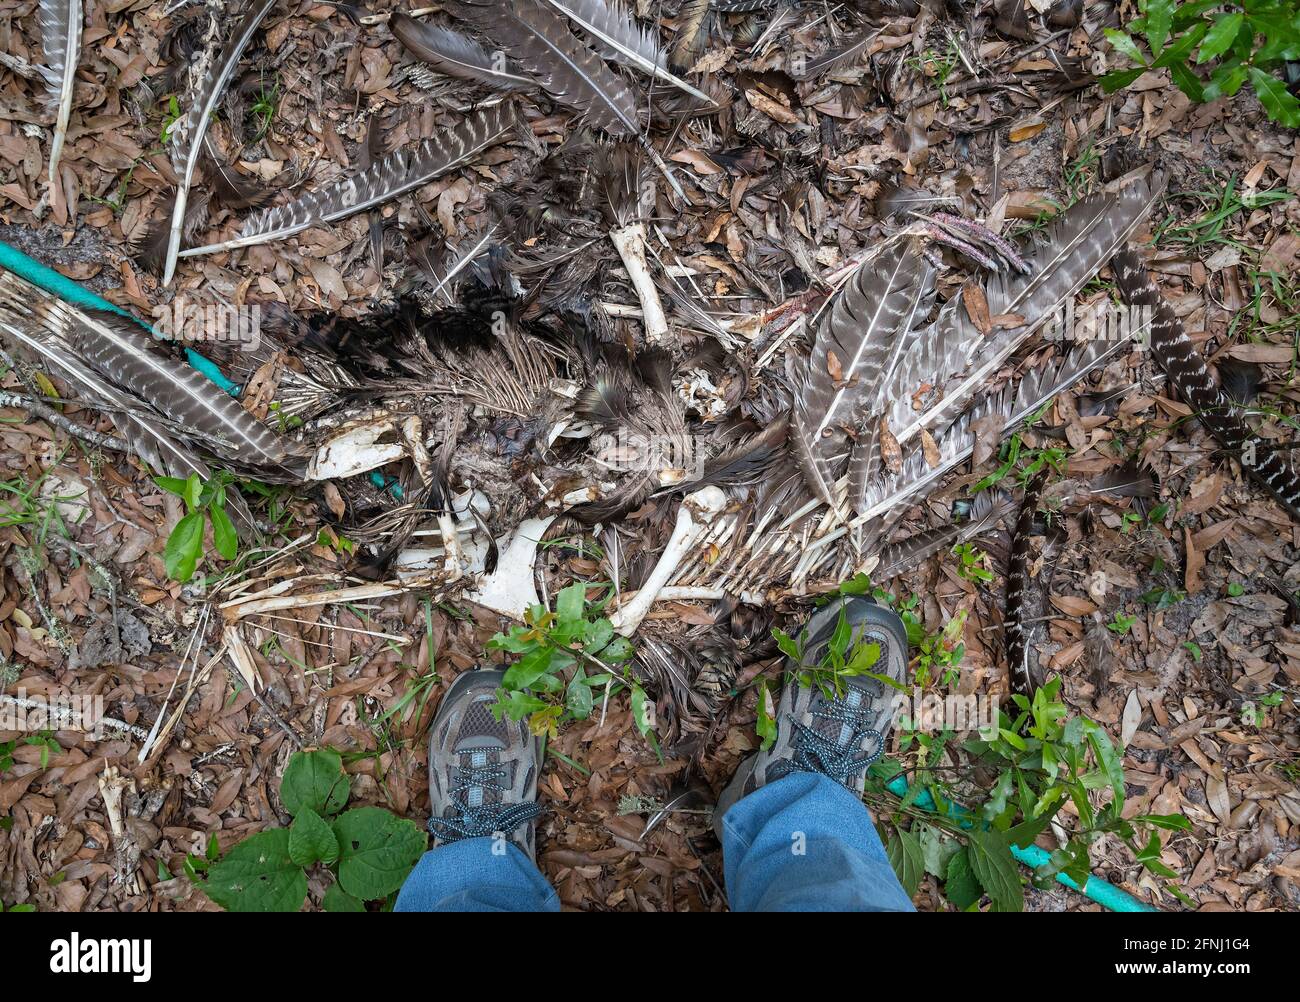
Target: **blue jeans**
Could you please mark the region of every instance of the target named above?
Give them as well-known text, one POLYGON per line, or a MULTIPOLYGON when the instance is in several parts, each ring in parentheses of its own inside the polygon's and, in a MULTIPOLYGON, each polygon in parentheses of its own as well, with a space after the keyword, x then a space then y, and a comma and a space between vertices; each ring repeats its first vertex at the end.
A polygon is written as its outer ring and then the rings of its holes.
MULTIPOLYGON (((732 911, 914 911, 912 904, 897 879, 866 808, 852 792, 821 774, 793 773, 739 800, 723 818, 725 879, 732 911)), ((558 895, 525 853, 511 842, 493 853, 493 839, 480 837, 451 843, 425 853, 399 892, 395 911, 559 911, 558 895)))

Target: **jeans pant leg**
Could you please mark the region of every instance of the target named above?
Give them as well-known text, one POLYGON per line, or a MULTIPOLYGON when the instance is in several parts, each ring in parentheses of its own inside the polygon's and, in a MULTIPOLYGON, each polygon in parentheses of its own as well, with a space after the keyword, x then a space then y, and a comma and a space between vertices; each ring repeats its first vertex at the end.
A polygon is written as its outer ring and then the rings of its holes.
POLYGON ((915 911, 914 907, 898 881, 865 805, 849 790, 824 775, 798 771, 762 787, 738 801, 723 818, 725 880, 733 911, 915 911))
POLYGON ((560 911, 558 895, 535 865, 517 845, 507 841, 502 852, 496 839, 484 837, 452 842, 424 853, 400 890, 394 910, 400 912, 498 912, 560 911))

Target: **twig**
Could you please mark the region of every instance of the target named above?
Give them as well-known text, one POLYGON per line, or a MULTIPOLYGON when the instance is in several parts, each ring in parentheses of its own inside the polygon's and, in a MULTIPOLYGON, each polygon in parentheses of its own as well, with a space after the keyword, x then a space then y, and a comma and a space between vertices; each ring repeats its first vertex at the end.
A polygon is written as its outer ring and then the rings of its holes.
MULTIPOLYGON (((262 695, 253 687, 247 686, 248 690, 261 708, 291 740, 297 750, 301 751, 306 747, 297 735, 281 717, 268 704, 262 695)), ((227 670, 232 681, 245 682, 241 675, 234 666, 227 665, 227 670)))
POLYGON ((915 109, 944 99, 1026 82, 1026 78, 1036 76, 1037 74, 1002 73, 982 78, 963 81, 956 84, 945 84, 941 92, 938 88, 932 89, 915 98, 908 100, 897 106, 896 113, 904 116, 915 109))
POLYGON ((0 694, 0 703, 11 705, 21 708, 44 711, 49 717, 57 717, 61 728, 65 726, 69 729, 78 730, 88 733, 101 726, 119 733, 128 734, 142 741, 148 738, 148 733, 142 728, 111 717, 100 717, 91 722, 89 728, 76 712, 66 707, 27 698, 0 694))

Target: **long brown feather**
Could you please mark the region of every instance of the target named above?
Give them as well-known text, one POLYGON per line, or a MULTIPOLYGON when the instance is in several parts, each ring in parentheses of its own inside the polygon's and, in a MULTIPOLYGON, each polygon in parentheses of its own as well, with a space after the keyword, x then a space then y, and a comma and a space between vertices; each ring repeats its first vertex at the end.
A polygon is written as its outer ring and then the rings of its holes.
POLYGON ((920 532, 900 542, 885 547, 881 552, 879 561, 871 575, 873 581, 885 582, 914 568, 936 553, 949 551, 956 545, 990 532, 1013 509, 1013 503, 1009 497, 986 492, 978 496, 972 509, 970 518, 960 523, 950 523, 920 532))
POLYGON ((436 136, 424 140, 413 150, 399 149, 373 163, 369 169, 334 182, 291 203, 266 210, 246 220, 237 238, 216 244, 185 250, 181 256, 207 254, 279 240, 317 225, 334 222, 378 206, 422 186, 433 179, 473 160, 481 151, 506 140, 520 123, 514 105, 504 104, 482 109, 436 136))
POLYGON ((169 285, 173 278, 185 224, 188 195, 203 148, 203 142, 209 122, 243 53, 263 21, 275 5, 275 0, 256 0, 202 80, 186 118, 184 134, 188 147, 181 157, 184 165, 178 184, 164 266, 163 285, 169 285))
POLYGON ((1007 582, 1005 644, 1009 674, 1013 691, 1029 698, 1041 681, 1037 665, 1031 664, 1026 625, 1026 592, 1029 586, 1030 540, 1040 498, 1050 470, 1045 467, 1027 484, 1014 533, 1006 578, 1007 582))
POLYGON ((677 33, 670 50, 669 58, 673 66, 681 68, 687 67, 696 60, 707 37, 705 27, 707 16, 710 10, 710 0, 684 0, 677 14, 677 33))
POLYGON ((813 79, 826 73, 850 67, 860 62, 872 43, 880 34, 882 29, 873 27, 865 29, 847 42, 805 63, 802 73, 798 74, 798 79, 813 79))
POLYGON ((251 466, 278 466, 290 458, 287 443, 192 367, 155 353, 143 328, 133 320, 116 313, 80 309, 54 297, 10 272, 0 273, 0 302, 29 327, 44 333, 48 341, 84 367, 154 411, 162 415, 216 455, 251 466))
POLYGON ((792 413, 792 442, 798 462, 812 491, 829 504, 836 504, 834 484, 847 453, 848 431, 873 412, 881 391, 902 356, 906 339, 930 306, 934 271, 911 247, 897 242, 868 266, 860 267, 834 300, 820 325, 792 413))
POLYGON ((448 8, 452 13, 485 34, 516 60, 525 73, 535 78, 547 94, 558 103, 583 112, 593 126, 615 137, 632 137, 640 134, 638 98, 632 88, 605 65, 596 53, 584 45, 573 33, 561 17, 535 0, 520 0, 507 4, 475 0, 460 0, 448 8))
POLYGON ((940 428, 951 421, 1013 352, 1098 272, 1146 216, 1160 187, 1139 182, 1117 195, 1100 194, 1087 197, 1068 209, 1048 230, 1044 242, 1030 255, 1031 275, 995 275, 983 289, 991 317, 1023 317, 1023 322, 995 328, 985 337, 955 299, 950 301, 937 322, 914 341, 895 373, 888 395, 893 402, 889 425, 901 444, 928 428, 940 428), (914 395, 926 385, 940 389, 917 411, 913 406, 914 395))
POLYGON ((639 23, 619 0, 545 0, 549 5, 565 15, 599 43, 596 47, 602 58, 630 67, 680 89, 698 99, 709 102, 709 97, 669 71, 657 31, 639 23))
POLYGON ((499 91, 514 91, 537 87, 536 81, 511 63, 502 63, 473 39, 463 34, 418 20, 403 11, 395 11, 389 22, 390 29, 405 48, 440 72, 458 78, 472 80, 499 91))
POLYGON ((1243 471, 1272 494, 1295 519, 1300 520, 1300 475, 1281 451, 1260 449, 1264 444, 1245 421, 1239 407, 1224 391, 1205 364, 1202 353, 1187 336, 1180 321, 1133 249, 1125 249, 1113 257, 1112 265, 1122 297, 1127 304, 1144 308, 1151 312, 1149 343, 1150 351, 1180 397, 1195 410, 1197 419, 1234 455, 1240 458, 1243 471))
POLYGON ((54 184, 72 108, 76 71, 80 53, 83 22, 82 0, 40 0, 39 21, 45 63, 41 70, 55 104, 56 120, 51 146, 48 174, 54 184))

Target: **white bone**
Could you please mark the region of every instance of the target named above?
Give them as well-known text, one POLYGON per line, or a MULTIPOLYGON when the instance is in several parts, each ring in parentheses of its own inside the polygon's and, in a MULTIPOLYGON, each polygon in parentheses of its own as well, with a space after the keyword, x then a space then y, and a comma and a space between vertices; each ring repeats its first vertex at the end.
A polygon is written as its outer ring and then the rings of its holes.
POLYGON ((499 540, 499 556, 496 570, 482 581, 478 587, 466 595, 469 600, 499 613, 520 619, 530 607, 539 603, 534 580, 534 566, 538 545, 543 535, 556 516, 525 519, 510 537, 499 540))
POLYGON ((631 637, 649 611, 660 592, 671 580, 678 566, 716 517, 726 506, 726 497, 719 487, 710 485, 685 497, 678 510, 676 524, 662 555, 643 586, 631 600, 617 611, 610 619, 617 633, 625 637, 631 637))
POLYGON ((669 329, 657 289, 648 269, 645 246, 646 232, 643 223, 636 223, 610 232, 610 236, 626 269, 641 304, 646 341, 650 344, 660 343, 667 337, 669 329))
POLYGON ((397 431, 393 419, 382 419, 348 428, 322 444, 308 465, 307 478, 314 481, 345 478, 369 471, 400 459, 407 453, 404 442, 378 443, 379 438, 397 431))

